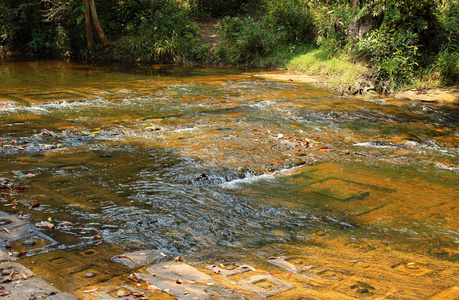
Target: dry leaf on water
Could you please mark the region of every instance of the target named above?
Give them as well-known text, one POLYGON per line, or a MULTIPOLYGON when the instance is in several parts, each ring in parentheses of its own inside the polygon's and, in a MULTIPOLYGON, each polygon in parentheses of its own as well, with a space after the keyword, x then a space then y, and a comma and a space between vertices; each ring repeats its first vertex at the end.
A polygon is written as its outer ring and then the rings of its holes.
POLYGON ((41 221, 41 225, 45 227, 52 228, 54 228, 54 224, 51 223, 46 221, 41 221))
POLYGON ((30 209, 39 207, 41 204, 39 202, 35 202, 28 208, 30 209))

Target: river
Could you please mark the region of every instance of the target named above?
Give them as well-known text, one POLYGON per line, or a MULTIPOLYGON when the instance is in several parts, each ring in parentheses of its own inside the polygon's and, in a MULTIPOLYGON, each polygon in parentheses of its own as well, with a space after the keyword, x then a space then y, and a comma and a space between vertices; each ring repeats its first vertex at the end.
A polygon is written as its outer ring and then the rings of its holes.
POLYGON ((2 60, 0 64, 0 140, 0 177, 3 183, 0 210, 11 215, 19 215, 52 239, 28 251, 19 261, 63 290, 78 294, 91 285, 113 280, 125 272, 100 261, 124 252, 157 249, 169 257, 181 256, 197 264, 229 257, 247 261, 274 274, 266 257, 298 257, 315 262, 324 270, 333 270, 334 275, 317 274, 316 284, 281 273, 282 279, 294 282, 295 290, 277 299, 336 299, 352 298, 417 299, 439 293, 458 294, 453 283, 458 281, 459 235, 459 113, 458 106, 400 100, 385 97, 359 98, 341 95, 301 83, 272 81, 257 77, 256 72, 229 68, 182 67, 166 65, 89 65, 59 61, 2 60), (98 281, 78 278, 69 257, 88 249, 97 249, 88 262, 106 276, 98 281), (57 265, 35 264, 41 260, 52 261, 61 257, 68 259, 57 265), (355 282, 366 282, 367 286, 356 288, 355 282))

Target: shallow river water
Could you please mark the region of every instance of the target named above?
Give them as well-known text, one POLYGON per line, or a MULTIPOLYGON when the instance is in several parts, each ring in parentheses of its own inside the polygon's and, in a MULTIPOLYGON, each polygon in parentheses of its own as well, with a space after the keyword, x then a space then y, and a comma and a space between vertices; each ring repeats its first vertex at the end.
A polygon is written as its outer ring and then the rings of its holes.
MULTIPOLYGON (((458 295, 459 221, 459 108, 455 106, 381 98, 360 98, 341 96, 333 92, 294 82, 269 81, 257 76, 255 72, 233 69, 165 66, 84 65, 59 61, 13 61, 0 61, 0 178, 2 182, 0 211, 21 217, 50 239, 27 251, 19 261, 61 289, 79 295, 90 286, 118 280, 130 271, 112 265, 109 258, 124 252, 158 250, 170 258, 179 256, 202 268, 210 261, 229 258, 244 261, 293 284, 294 289, 271 296, 280 299, 415 299, 458 295), (269 263, 268 257, 297 257, 318 272, 308 277, 269 263), (99 275, 92 278, 80 277, 86 269, 99 275)), ((257 297, 242 287, 231 287, 246 298, 257 297)), ((4 244, 4 249, 22 251, 22 246, 4 244)))

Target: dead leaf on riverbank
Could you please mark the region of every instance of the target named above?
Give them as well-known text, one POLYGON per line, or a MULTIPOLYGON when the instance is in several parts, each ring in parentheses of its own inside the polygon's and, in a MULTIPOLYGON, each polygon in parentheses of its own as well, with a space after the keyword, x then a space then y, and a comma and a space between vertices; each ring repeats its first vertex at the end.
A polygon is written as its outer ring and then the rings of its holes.
POLYGON ((3 281, 3 283, 12 281, 14 273, 14 271, 11 271, 11 272, 8 276, 4 277, 2 283, 3 281))

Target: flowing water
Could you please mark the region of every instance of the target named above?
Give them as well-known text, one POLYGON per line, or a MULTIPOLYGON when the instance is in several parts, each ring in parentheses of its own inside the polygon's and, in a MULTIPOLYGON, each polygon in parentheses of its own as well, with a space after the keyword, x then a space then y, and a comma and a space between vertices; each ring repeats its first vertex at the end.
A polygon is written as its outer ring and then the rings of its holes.
MULTIPOLYGON (((56 252, 63 258, 93 247, 100 253, 92 258, 91 263, 124 252, 157 248, 170 257, 181 256, 197 262, 228 257, 257 261, 272 255, 301 255, 311 257, 342 270, 349 261, 374 260, 371 296, 398 294, 401 299, 418 299, 429 295, 438 283, 419 276, 436 272, 445 289, 458 279, 459 237, 459 129, 459 111, 457 106, 379 98, 372 99, 348 97, 300 83, 268 81, 250 72, 234 69, 160 66, 86 65, 57 61, 11 61, 0 61, 0 159, 0 176, 3 188, 0 200, 0 211, 21 217, 53 239, 47 246, 30 249, 22 260, 27 266, 56 252), (414 260, 425 269, 395 293, 385 266, 395 273, 400 265, 409 266, 414 260), (430 282, 419 292, 411 282, 430 282), (385 274, 386 285, 375 279, 385 274), (332 260, 343 254, 341 261, 332 260)), ((57 270, 50 266, 42 269, 43 276, 65 290, 73 292, 85 286, 67 284, 75 271, 52 275, 57 270)), ((366 293, 355 292, 355 285, 347 288, 336 285, 334 291, 348 297, 368 297, 366 293)), ((105 270, 107 280, 121 274, 117 270, 105 270)), ((318 298, 322 299, 320 287, 308 285, 318 298)), ((58 268, 65 268, 73 262, 69 259, 58 268)))

